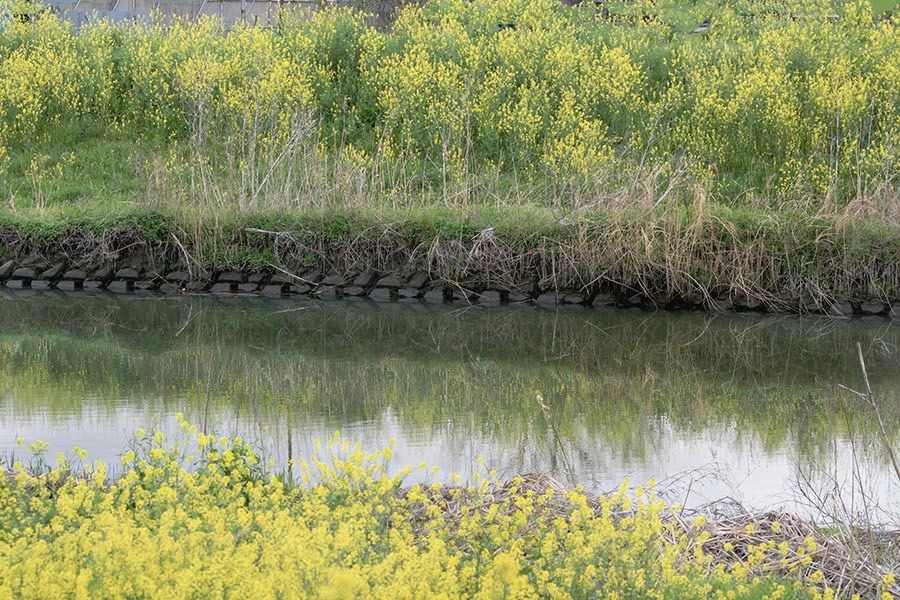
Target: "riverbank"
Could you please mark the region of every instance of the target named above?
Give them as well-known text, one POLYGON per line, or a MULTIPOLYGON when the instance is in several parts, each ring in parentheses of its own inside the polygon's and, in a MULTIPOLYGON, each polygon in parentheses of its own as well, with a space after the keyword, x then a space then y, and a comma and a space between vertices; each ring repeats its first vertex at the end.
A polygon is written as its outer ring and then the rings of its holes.
POLYGON ((315 595, 326 597, 419 597, 445 594, 451 597, 531 597, 555 594, 568 597, 657 594, 661 597, 847 597, 880 598, 900 592, 889 566, 895 549, 892 535, 869 530, 866 542, 854 547, 855 534, 838 529, 828 532, 785 514, 688 515, 659 499, 653 489, 620 490, 595 497, 564 489, 551 479, 533 473, 501 482, 490 472, 464 483, 403 486, 403 479, 412 469, 389 475, 390 448, 370 454, 336 436, 309 459, 296 461, 297 477, 269 475, 259 456, 242 439, 208 437, 182 422, 185 435, 170 443, 157 433, 139 430, 117 467, 89 462, 81 449, 52 470, 43 461, 41 443, 31 446, 31 467, 18 464, 0 482, 4 527, 0 535, 0 592, 52 594, 191 597, 214 590, 224 596, 252 593, 260 597, 315 595))
POLYGON ((73 27, 47 12, 24 23, 0 14, 0 279, 8 286, 236 292, 498 303, 524 302, 857 315, 893 315, 900 298, 900 228, 897 224, 900 29, 868 3, 824 4, 785 14, 779 2, 721 6, 713 1, 609 3, 609 12, 547 0, 484 3, 433 2, 401 8, 390 28, 377 29, 355 10, 321 10, 305 18, 282 14, 276 27, 225 29, 214 19, 73 27), (692 33, 712 13, 716 19, 692 33))
POLYGON ((0 279, 7 287, 79 289, 152 290, 167 292, 263 293, 270 295, 310 295, 322 298, 369 297, 377 300, 420 299, 432 302, 535 303, 547 305, 623 306, 828 314, 834 316, 871 315, 894 316, 900 297, 900 229, 881 220, 707 207, 594 214, 568 222, 548 210, 481 207, 468 209, 426 208, 404 211, 310 211, 300 214, 235 215, 197 218, 169 212, 139 211, 100 216, 60 214, 0 215, 0 279))

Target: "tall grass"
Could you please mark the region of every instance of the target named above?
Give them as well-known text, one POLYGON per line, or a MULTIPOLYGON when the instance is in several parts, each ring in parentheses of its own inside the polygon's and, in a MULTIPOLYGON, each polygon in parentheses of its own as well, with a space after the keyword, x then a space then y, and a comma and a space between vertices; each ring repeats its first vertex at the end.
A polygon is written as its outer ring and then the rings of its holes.
POLYGON ((874 19, 868 2, 845 2, 837 16, 831 3, 697 4, 676 24, 677 2, 638 2, 614 17, 550 0, 438 0, 402 8, 388 31, 370 26, 363 14, 348 9, 324 10, 303 19, 287 15, 272 29, 242 27, 226 30, 213 19, 116 26, 98 22, 76 30, 49 13, 27 23, 7 20, 0 34, 0 185, 3 255, 75 256, 78 263, 104 261, 140 238, 168 269, 187 251, 202 268, 234 267, 421 268, 439 279, 514 284, 535 280, 545 288, 626 289, 664 304, 711 304, 715 297, 791 310, 830 309, 839 300, 892 302, 900 297, 896 264, 900 137, 900 34, 890 21, 874 19), (683 27, 714 7, 716 17, 706 34, 688 34, 683 27), (107 217, 113 212, 146 224, 124 232, 107 217), (60 255, 56 234, 70 236, 66 253, 60 255))
POLYGON ((113 150, 125 139, 134 147, 124 166, 107 164, 92 176, 147 202, 242 210, 359 205, 538 203, 581 213, 622 205, 691 202, 698 188, 712 201, 737 206, 832 212, 851 206, 893 212, 897 200, 900 34, 889 22, 874 22, 869 3, 848 3, 837 20, 829 3, 791 3, 777 16, 747 20, 746 13, 766 6, 699 4, 689 11, 692 18, 714 9, 713 27, 703 35, 686 34, 665 21, 677 21, 674 2, 639 3, 628 11, 661 15, 651 22, 603 20, 589 6, 569 7, 553 0, 437 1, 402 8, 389 32, 369 26, 363 14, 346 9, 321 11, 308 18, 284 17, 274 29, 240 27, 227 31, 214 20, 119 26, 97 23, 77 30, 46 13, 33 23, 8 22, 0 34, 0 159, 5 203, 19 207, 104 199, 104 190, 91 187, 76 176, 88 161, 82 141, 113 150))

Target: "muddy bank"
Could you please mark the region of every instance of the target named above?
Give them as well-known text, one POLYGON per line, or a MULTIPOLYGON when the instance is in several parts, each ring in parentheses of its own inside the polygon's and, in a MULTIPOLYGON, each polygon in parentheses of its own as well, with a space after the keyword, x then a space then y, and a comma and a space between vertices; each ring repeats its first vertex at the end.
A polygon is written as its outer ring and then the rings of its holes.
POLYGON ((468 214, 434 211, 416 215, 329 213, 286 216, 246 216, 191 223, 169 215, 144 213, 99 221, 0 222, 0 285, 12 288, 178 293, 261 294, 276 296, 309 296, 327 299, 366 297, 378 301, 413 301, 493 304, 532 303, 547 306, 610 306, 669 309, 893 317, 900 312, 900 233, 882 223, 820 217, 728 212, 600 215, 597 219, 568 223, 533 215, 468 214))

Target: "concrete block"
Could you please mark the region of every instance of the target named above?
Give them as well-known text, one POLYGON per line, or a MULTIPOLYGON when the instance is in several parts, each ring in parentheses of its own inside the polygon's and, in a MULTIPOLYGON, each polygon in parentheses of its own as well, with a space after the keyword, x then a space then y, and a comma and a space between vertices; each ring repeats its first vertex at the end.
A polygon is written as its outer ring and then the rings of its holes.
POLYGON ((426 302, 434 304, 443 304, 447 300, 445 292, 445 288, 441 287, 437 287, 430 290, 424 294, 423 299, 426 302))
POLYGON ((13 272, 16 268, 16 264, 14 260, 10 260, 0 265, 0 280, 4 280, 10 278, 13 272))
POLYGON ((407 287, 412 288, 424 288, 427 283, 429 282, 429 278, 428 274, 420 271, 415 273, 409 280, 406 285, 407 287))
POLYGON ((84 286, 83 280, 65 280, 65 279, 56 284, 57 289, 65 291, 71 291, 82 290, 84 286))
POLYGON ((398 289, 398 297, 402 299, 412 299, 420 297, 423 293, 422 289, 417 288, 409 287, 398 289))
POLYGON ((237 289, 237 284, 218 282, 209 288, 209 292, 215 294, 223 294, 235 292, 237 289))
POLYGON ((308 284, 302 283, 296 283, 288 286, 288 292, 292 294, 298 294, 302 295, 309 294, 314 288, 308 284))
POLYGON ((127 267, 117 271, 115 274, 115 279, 120 280, 135 281, 141 278, 140 273, 135 269, 131 267, 127 267))
POLYGON ((398 277, 394 275, 389 275, 379 279, 376 285, 379 288, 385 288, 398 289, 404 287, 404 281, 398 277))
POLYGON ((322 273, 317 269, 311 269, 303 273, 301 277, 301 282, 305 283, 309 285, 313 285, 319 283, 322 279, 322 273))
POLYGON ((28 267, 19 267, 13 271, 11 278, 17 280, 26 280, 30 281, 38 278, 38 274, 34 268, 28 267))
POLYGON ((535 300, 538 305, 547 307, 554 306, 558 305, 560 299, 556 292, 546 292, 539 295, 535 300))
POLYGON ((615 297, 611 294, 601 292, 596 295, 592 301, 591 305, 594 307, 604 307, 615 306, 617 302, 615 297))
POLYGON ((449 299, 451 302, 470 303, 477 298, 477 294, 466 289, 462 289, 458 288, 451 288, 449 299))
POLYGON ((352 283, 352 286, 368 289, 375 283, 379 276, 378 272, 371 270, 366 270, 355 278, 352 283))
POLYGON ((291 274, 279 271, 272 275, 273 276, 269 279, 270 284, 291 284, 298 281, 297 277, 291 274))
POLYGON ((112 292, 117 293, 129 293, 134 291, 134 280, 127 280, 115 279, 107 285, 106 289, 112 292))
POLYGON ((586 304, 586 299, 583 295, 574 293, 568 293, 563 295, 560 301, 561 304, 572 305, 581 305, 586 304))
POLYGON ((108 282, 113 275, 113 267, 106 265, 108 266, 103 266, 95 270, 89 279, 102 282, 104 283, 108 282))
POLYGON ((87 279, 87 275, 83 269, 75 269, 67 270, 63 275, 63 280, 72 281, 82 281, 87 279))
POLYGON ((331 300, 340 298, 341 294, 338 287, 333 285, 321 285, 313 292, 316 297, 323 299, 331 299, 331 300))
POLYGON ((347 282, 345 276, 337 273, 332 273, 325 277, 320 283, 320 285, 327 286, 337 287, 341 287, 345 286, 347 282))
POLYGON ((262 293, 267 296, 281 296, 284 292, 284 286, 280 284, 276 285, 271 284, 263 287, 262 293))
POLYGON ((240 284, 246 282, 246 278, 244 274, 240 272, 236 271, 226 271, 219 274, 219 275, 216 279, 216 283, 221 283, 240 284))
POLYGON ((863 315, 880 315, 888 313, 889 307, 887 304, 875 302, 866 302, 860 304, 860 310, 863 315))
POLYGON ((499 305, 502 301, 501 293, 496 290, 488 290, 480 295, 479 300, 480 303, 486 305, 499 305))
POLYGON ((177 283, 182 283, 190 281, 192 278, 189 273, 181 270, 177 270, 169 273, 165 276, 165 279, 170 282, 177 283))
POLYGON ((713 299, 709 304, 709 311, 715 313, 719 314, 723 314, 733 312, 733 305, 731 301, 727 299, 713 299))
POLYGON ((384 287, 377 287, 368 294, 369 299, 376 302, 389 302, 396 299, 396 290, 384 287))
POLYGON ((366 295, 366 291, 365 287, 355 286, 356 285, 344 288, 343 293, 344 297, 361 297, 366 295))
POLYGON ((182 289, 180 285, 175 283, 164 283, 159 286, 159 291, 164 294, 178 294, 182 292, 182 289))

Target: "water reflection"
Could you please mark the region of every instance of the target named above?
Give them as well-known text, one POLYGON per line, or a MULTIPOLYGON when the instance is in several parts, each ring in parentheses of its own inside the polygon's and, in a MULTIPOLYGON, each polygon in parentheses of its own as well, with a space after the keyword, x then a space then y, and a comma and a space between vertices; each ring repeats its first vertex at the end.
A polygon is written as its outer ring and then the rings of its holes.
POLYGON ((0 292, 0 452, 12 452, 16 435, 48 441, 54 450, 80 445, 95 458, 114 459, 135 427, 157 425, 170 430, 176 411, 208 430, 253 436, 279 464, 310 452, 313 439, 337 431, 372 448, 397 438, 397 466, 426 461, 471 478, 477 457, 502 472, 550 471, 555 477, 600 489, 612 488, 623 478, 660 480, 691 469, 715 470, 717 478, 691 490, 696 502, 727 493, 759 508, 788 500, 797 469, 825 465, 834 473, 847 471, 853 448, 883 498, 892 498, 885 453, 869 410, 837 385, 861 386, 855 344, 863 345, 869 372, 894 443, 900 436, 900 331, 886 321, 839 322, 820 319, 522 308, 463 308, 353 302, 318 303, 250 298, 171 298, 51 293, 0 292))

